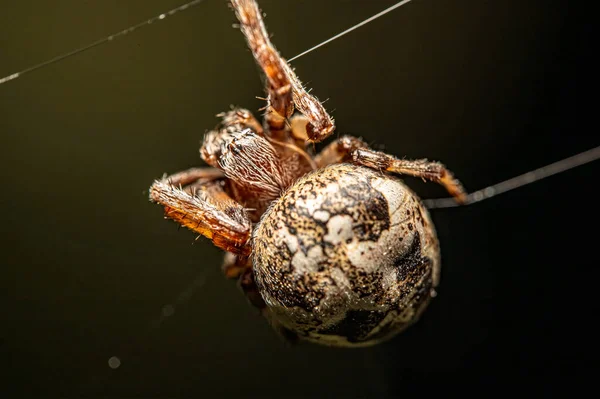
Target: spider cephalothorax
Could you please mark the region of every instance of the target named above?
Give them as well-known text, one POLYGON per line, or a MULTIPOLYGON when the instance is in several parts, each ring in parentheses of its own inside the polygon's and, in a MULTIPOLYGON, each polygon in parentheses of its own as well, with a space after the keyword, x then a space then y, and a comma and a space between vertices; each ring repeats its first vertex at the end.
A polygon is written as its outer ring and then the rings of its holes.
POLYGON ((415 321, 428 302, 439 279, 440 265, 438 241, 428 213, 416 195, 398 179, 385 173, 412 175, 440 183, 460 202, 466 198, 461 185, 443 165, 425 160, 401 160, 385 153, 373 151, 360 139, 348 136, 340 137, 317 154, 312 153, 312 143, 322 141, 334 131, 334 122, 317 99, 305 90, 293 71, 270 42, 257 5, 254 0, 231 0, 232 5, 253 55, 265 74, 268 102, 262 125, 245 109, 234 109, 221 115, 221 123, 205 136, 200 152, 203 160, 212 167, 190 169, 156 181, 150 189, 150 199, 164 206, 166 216, 212 240, 215 245, 226 251, 224 270, 228 277, 238 279, 251 302, 261 309, 273 326, 287 336, 335 346, 361 346, 373 344, 391 337, 415 321))

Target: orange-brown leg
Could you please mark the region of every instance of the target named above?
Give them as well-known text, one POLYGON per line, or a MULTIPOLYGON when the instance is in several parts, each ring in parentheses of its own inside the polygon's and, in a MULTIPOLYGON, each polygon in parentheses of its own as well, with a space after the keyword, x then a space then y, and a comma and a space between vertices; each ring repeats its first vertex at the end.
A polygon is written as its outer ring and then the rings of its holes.
POLYGON ((282 58, 270 41, 257 4, 254 0, 231 0, 232 5, 251 50, 255 59, 264 72, 267 80, 268 104, 265 118, 273 136, 277 140, 286 141, 286 121, 292 114, 295 106, 308 120, 306 130, 309 140, 319 143, 334 131, 334 121, 325 110, 319 100, 309 94, 286 61, 282 58))
POLYGON ((236 254, 249 255, 251 250, 248 244, 251 236, 252 224, 244 208, 225 193, 222 186, 222 181, 214 178, 215 172, 211 169, 192 169, 155 181, 150 190, 150 199, 164 206, 165 212, 165 217, 173 220, 179 224, 210 239, 217 247, 236 254))

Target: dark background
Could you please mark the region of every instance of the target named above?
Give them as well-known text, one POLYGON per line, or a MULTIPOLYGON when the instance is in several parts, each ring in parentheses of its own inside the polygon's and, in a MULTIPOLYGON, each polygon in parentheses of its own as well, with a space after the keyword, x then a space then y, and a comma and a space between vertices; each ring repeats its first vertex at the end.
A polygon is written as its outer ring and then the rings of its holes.
MULTIPOLYGON (((20 395, 139 397, 259 396, 266 397, 381 397, 445 390, 458 381, 467 385, 458 392, 496 392, 498 388, 552 392, 558 387, 579 388, 594 364, 597 270, 597 197, 593 192, 600 164, 590 164, 467 208, 432 211, 442 246, 443 274, 439 294, 418 324, 388 343, 368 349, 346 350, 304 345, 287 348, 248 304, 234 283, 220 275, 221 254, 205 238, 194 242, 194 235, 162 219, 161 209, 147 201, 147 189, 155 177, 200 164, 198 149, 203 133, 217 123, 216 114, 235 104, 257 111, 263 91, 257 68, 224 0, 210 1, 115 41, 0 86, 2 264, 0 270, 2 391, 20 395), (111 355, 121 358, 121 367, 113 371, 107 364, 111 355)), ((355 134, 395 155, 443 161, 472 191, 599 145, 596 100, 586 100, 592 68, 592 24, 565 2, 533 1, 453 1, 419 0, 412 3, 294 62, 297 72, 334 114, 339 132, 355 134)), ((22 1, 2 5, 0 16, 0 75, 4 76, 83 45, 179 5, 181 1, 22 1)), ((391 5, 394 1, 261 1, 277 48, 288 58, 391 5)), ((439 186, 407 180, 425 199, 445 195, 439 186)))

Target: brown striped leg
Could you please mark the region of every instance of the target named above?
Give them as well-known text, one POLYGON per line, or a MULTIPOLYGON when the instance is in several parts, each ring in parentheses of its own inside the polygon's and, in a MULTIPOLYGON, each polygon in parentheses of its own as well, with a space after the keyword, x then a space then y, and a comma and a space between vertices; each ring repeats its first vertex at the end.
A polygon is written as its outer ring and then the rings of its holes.
POLYGON ((230 0, 233 8, 255 59, 264 72, 267 80, 268 104, 265 118, 273 137, 278 140, 285 141, 287 119, 293 114, 294 106, 309 120, 306 129, 309 140, 316 142, 322 141, 334 131, 334 122, 317 99, 309 94, 286 61, 282 58, 270 41, 257 4, 254 0, 230 0))
POLYGON ((150 189, 150 199, 164 206, 165 217, 173 220, 179 224, 210 239, 217 247, 236 254, 249 255, 250 251, 249 241, 251 236, 252 224, 244 208, 228 196, 223 189, 222 180, 215 180, 215 171, 208 169, 193 169, 173 175, 154 182, 150 189))
POLYGON ((417 160, 408 160, 398 159, 390 155, 368 149, 357 149, 351 152, 352 162, 358 165, 366 166, 373 169, 399 174, 403 174, 421 178, 441 184, 458 203, 462 204, 466 203, 467 195, 462 185, 443 164, 436 162, 431 162, 425 159, 417 160))
POLYGON ((239 278, 238 283, 251 305, 260 310, 261 313, 269 322, 278 335, 288 344, 292 345, 299 342, 298 337, 296 333, 284 327, 273 317, 261 296, 257 286, 256 285, 253 272, 251 267, 248 267, 239 278))

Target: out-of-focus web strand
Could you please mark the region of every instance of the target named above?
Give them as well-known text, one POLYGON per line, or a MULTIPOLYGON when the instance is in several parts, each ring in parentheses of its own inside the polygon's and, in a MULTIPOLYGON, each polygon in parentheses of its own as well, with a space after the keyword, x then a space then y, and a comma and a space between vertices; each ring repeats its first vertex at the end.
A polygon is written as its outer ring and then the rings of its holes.
MULTIPOLYGON (((526 173, 509 179, 468 194, 467 200, 464 205, 468 205, 488 199, 495 196, 521 187, 543 179, 545 178, 594 161, 600 159, 600 146, 594 148, 526 173)), ((448 198, 432 199, 424 200, 426 207, 430 209, 449 208, 451 207, 464 206, 457 203, 454 198, 448 198)))

